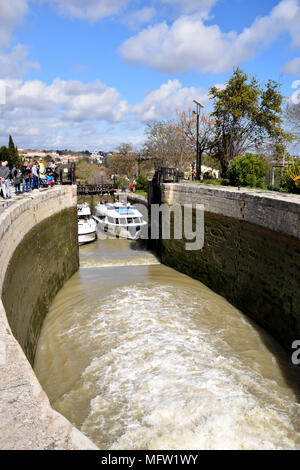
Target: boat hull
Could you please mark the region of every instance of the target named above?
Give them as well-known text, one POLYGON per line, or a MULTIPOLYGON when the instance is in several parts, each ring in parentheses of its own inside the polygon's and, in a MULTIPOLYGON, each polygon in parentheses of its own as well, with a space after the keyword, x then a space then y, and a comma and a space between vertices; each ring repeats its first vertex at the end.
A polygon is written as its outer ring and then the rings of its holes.
POLYGON ((93 242, 94 241, 97 239, 97 234, 96 232, 92 232, 90 233, 78 234, 78 244, 81 245, 93 242))
POLYGON ((95 216, 94 217, 95 221, 96 220, 98 224, 97 226, 101 232, 105 233, 112 236, 116 238, 128 239, 133 240, 137 240, 141 238, 141 230, 140 228, 142 224, 138 225, 139 229, 136 228, 138 227, 132 226, 131 225, 130 230, 125 227, 119 225, 109 224, 100 220, 100 219, 95 216))

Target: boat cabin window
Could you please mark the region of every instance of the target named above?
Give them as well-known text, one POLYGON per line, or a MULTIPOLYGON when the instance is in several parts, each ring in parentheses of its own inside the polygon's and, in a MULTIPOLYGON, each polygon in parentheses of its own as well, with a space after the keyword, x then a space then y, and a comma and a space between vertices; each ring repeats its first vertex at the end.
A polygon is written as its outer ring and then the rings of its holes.
POLYGON ((114 223, 114 219, 112 217, 108 216, 108 218, 107 218, 109 223, 113 224, 114 223))
POLYGON ((134 223, 140 223, 141 221, 140 222, 140 217, 135 217, 134 219, 134 223))
POLYGON ((132 222, 133 224, 133 218, 127 218, 127 223, 131 224, 132 222))
POLYGON ((120 218, 119 221, 120 225, 125 225, 127 222, 126 218, 120 218))

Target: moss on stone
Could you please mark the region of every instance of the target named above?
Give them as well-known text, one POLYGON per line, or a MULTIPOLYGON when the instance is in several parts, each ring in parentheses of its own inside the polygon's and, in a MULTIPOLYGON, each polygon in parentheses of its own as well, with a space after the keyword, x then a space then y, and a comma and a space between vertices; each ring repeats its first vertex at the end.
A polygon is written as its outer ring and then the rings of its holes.
POLYGON ((77 229, 77 207, 66 209, 55 215, 43 221, 31 230, 17 247, 10 261, 4 281, 2 299, 13 334, 19 342, 31 364, 33 364, 37 342, 43 322, 52 301, 67 279, 71 277, 77 270, 79 265, 78 238, 77 229))
POLYGON ((185 251, 185 240, 161 240, 160 252, 163 263, 194 278, 199 280, 216 292, 224 297, 274 335, 286 349, 290 351, 291 343, 300 337, 300 313, 299 309, 300 301, 300 240, 279 234, 263 228, 245 222, 206 212, 205 217, 205 240, 203 249, 198 251, 185 251))

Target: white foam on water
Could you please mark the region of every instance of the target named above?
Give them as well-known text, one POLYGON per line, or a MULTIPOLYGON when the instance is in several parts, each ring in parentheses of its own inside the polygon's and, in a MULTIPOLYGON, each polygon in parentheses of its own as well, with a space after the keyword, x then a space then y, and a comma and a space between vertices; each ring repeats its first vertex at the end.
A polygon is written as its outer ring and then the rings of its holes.
POLYGON ((95 268, 116 267, 139 266, 144 266, 159 265, 160 263, 155 256, 150 256, 146 257, 136 257, 132 259, 116 260, 108 260, 82 259, 80 263, 80 268, 95 268))
POLYGON ((50 319, 48 329, 51 333, 42 335, 37 358, 36 369, 57 410, 63 413, 101 448, 120 449, 300 449, 300 438, 294 426, 299 418, 299 406, 292 389, 288 387, 277 362, 254 328, 234 307, 207 289, 183 288, 179 291, 175 285, 149 282, 117 288, 114 292, 93 300, 89 305, 83 304, 70 311, 65 320, 61 317, 50 319), (60 390, 59 379, 53 388, 48 374, 66 378, 66 386, 60 390), (245 351, 239 350, 239 337, 244 337, 245 351), (235 345, 231 344, 230 337, 235 338, 235 345))
MULTIPOLYGON (((103 248, 98 251, 93 251, 81 250, 80 257, 80 268, 98 268, 132 266, 148 266, 161 264, 160 262, 154 253, 144 250, 139 249, 133 250, 128 249, 124 251, 106 252, 103 248)), ((118 245, 128 248, 129 242, 126 240, 117 240, 113 240, 117 249, 118 245)), ((132 242, 136 244, 138 242, 132 242)))

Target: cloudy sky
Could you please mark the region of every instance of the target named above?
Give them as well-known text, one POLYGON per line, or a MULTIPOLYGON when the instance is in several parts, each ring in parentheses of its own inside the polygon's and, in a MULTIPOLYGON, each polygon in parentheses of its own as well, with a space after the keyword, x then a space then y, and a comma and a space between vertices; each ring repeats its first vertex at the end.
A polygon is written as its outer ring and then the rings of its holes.
POLYGON ((208 90, 210 86, 224 84, 237 64, 250 75, 255 74, 260 81, 265 82, 270 78, 282 82, 282 93, 293 101, 300 99, 300 0, 138 0, 0 0, 0 145, 7 144, 8 134, 12 135, 19 148, 34 148, 111 150, 124 141, 139 146, 143 143, 145 123, 150 120, 169 118, 178 110, 192 107, 194 98, 204 104, 206 113, 210 109, 208 90))

